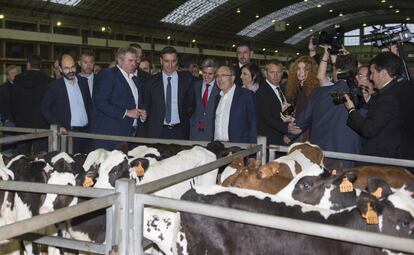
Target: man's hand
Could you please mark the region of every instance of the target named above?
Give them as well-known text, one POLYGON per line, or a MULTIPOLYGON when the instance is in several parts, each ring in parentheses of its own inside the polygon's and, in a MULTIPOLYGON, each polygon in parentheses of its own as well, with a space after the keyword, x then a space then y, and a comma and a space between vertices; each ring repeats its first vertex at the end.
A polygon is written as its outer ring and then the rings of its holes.
POLYGON ((293 122, 295 121, 295 118, 291 115, 284 115, 281 113, 280 112, 280 117, 284 123, 293 122))
POLYGON ((312 57, 316 55, 316 47, 313 43, 313 36, 312 36, 309 41, 308 45, 309 53, 310 57, 312 57))
POLYGON ((289 143, 290 145, 291 141, 285 134, 283 137, 283 142, 288 145, 289 143))
POLYGON ((65 135, 68 133, 66 129, 64 127, 60 127, 59 132, 60 134, 65 135))
POLYGON ((143 122, 145 122, 147 118, 147 113, 145 109, 138 109, 140 112, 140 120, 143 122))
POLYGON ((297 135, 301 133, 302 131, 297 125, 296 127, 296 123, 292 122, 291 121, 288 125, 288 133, 290 134, 297 135))
POLYGON ((131 118, 136 119, 140 117, 142 112, 142 110, 140 109, 129 109, 128 111, 127 109, 126 116, 127 116, 131 118))
POLYGON ((355 109, 355 105, 354 104, 347 94, 344 95, 344 96, 346 100, 344 103, 345 106, 348 111, 352 109, 355 109))

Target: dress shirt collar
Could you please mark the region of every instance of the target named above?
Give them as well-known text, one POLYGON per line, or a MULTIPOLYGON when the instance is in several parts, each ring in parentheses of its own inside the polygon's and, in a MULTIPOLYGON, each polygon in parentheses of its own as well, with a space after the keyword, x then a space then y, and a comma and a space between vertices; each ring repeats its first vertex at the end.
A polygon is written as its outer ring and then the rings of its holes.
POLYGON ((65 84, 69 85, 73 85, 72 86, 78 83, 76 75, 75 78, 72 80, 70 80, 63 76, 62 76, 64 80, 65 84))
POLYGON ((220 92, 220 96, 225 96, 229 95, 227 96, 232 96, 234 93, 236 86, 234 83, 232 87, 227 93, 225 93, 222 91, 220 92))
POLYGON ((136 70, 135 69, 134 73, 128 74, 118 65, 117 66, 125 78, 129 78, 131 79, 135 76, 137 76, 138 71, 136 70))
POLYGON ((280 87, 280 85, 275 85, 273 84, 268 80, 266 78, 266 82, 270 85, 273 90, 276 90, 277 87, 280 87))
POLYGON ((175 76, 179 76, 178 75, 177 71, 174 71, 171 75, 167 75, 163 70, 162 72, 163 80, 167 80, 167 77, 171 77, 174 78, 175 76))

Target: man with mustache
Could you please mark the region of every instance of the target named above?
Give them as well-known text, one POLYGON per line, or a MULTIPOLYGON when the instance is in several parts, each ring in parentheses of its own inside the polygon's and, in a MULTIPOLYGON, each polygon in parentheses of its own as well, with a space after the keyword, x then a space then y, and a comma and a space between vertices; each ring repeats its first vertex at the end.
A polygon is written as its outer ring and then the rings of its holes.
MULTIPOLYGON (((42 113, 46 120, 51 124, 56 124, 60 126, 60 133, 66 133, 67 131, 82 132, 87 132, 91 117, 92 109, 92 102, 87 79, 76 75, 76 67, 74 59, 72 56, 65 54, 59 59, 59 69, 62 75, 62 77, 50 83, 47 91, 42 103, 42 113)), ((86 152, 86 146, 81 139, 74 140, 73 152, 86 152)))

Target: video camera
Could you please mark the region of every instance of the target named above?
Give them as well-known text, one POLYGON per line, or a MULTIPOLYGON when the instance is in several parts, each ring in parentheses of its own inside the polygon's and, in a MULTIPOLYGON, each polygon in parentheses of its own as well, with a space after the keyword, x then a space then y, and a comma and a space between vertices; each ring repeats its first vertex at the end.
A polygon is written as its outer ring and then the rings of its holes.
POLYGON ((329 45, 332 47, 327 51, 332 55, 337 55, 339 51, 342 47, 344 38, 344 34, 342 30, 343 30, 341 26, 335 26, 335 33, 332 35, 325 31, 321 31, 318 35, 319 36, 312 38, 312 43, 315 45, 322 45, 327 44, 325 45, 329 45))
POLYGON ((410 41, 412 37, 411 32, 405 24, 400 25, 385 27, 387 26, 383 25, 378 28, 373 25, 371 34, 362 36, 362 42, 367 43, 372 42, 373 45, 379 48, 384 48, 389 46, 392 44, 406 42, 410 41))
POLYGON ((347 94, 351 100, 354 104, 355 108, 358 109, 363 105, 364 101, 364 100, 361 88, 358 87, 356 82, 355 79, 355 75, 353 71, 351 70, 346 70, 342 72, 339 72, 337 75, 338 80, 346 80, 349 90, 348 92, 344 92, 332 91, 331 95, 333 99, 333 103, 336 105, 342 104, 342 103, 346 102, 345 94, 347 94))

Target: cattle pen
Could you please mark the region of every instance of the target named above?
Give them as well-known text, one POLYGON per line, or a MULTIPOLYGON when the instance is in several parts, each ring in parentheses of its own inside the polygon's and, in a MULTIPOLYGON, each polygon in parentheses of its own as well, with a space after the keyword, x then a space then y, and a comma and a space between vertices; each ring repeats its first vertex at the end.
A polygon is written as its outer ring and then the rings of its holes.
MULTIPOLYGON (((260 152, 261 160, 265 160, 266 140, 260 139, 259 145, 239 144, 224 144, 228 146, 238 145, 246 149, 228 156, 201 166, 142 185, 136 186, 133 180, 118 180, 114 190, 108 189, 96 189, 43 184, 5 181, 0 181, 0 189, 42 193, 51 193, 93 198, 92 199, 67 208, 59 209, 53 212, 8 225, 0 227, 0 240, 8 239, 25 234, 22 238, 43 244, 100 254, 142 254, 145 248, 152 244, 144 239, 142 232, 144 206, 154 206, 219 218, 261 226, 328 238, 407 252, 414 252, 414 241, 409 239, 322 224, 251 212, 192 202, 160 197, 148 194, 213 170, 231 162, 235 156, 246 156, 260 152), (107 208, 106 233, 105 243, 101 244, 41 235, 32 233, 38 229, 103 208, 107 208)), ((39 138, 49 138, 49 151, 59 149, 71 152, 72 148, 72 138, 100 139, 150 144, 155 143, 175 143, 185 145, 203 144, 203 142, 149 139, 111 136, 71 132, 66 135, 59 135, 56 128, 49 130, 15 129, 30 135, 22 135, 0 138, 0 144, 39 138)), ((324 152, 327 157, 334 157, 362 161, 397 165, 402 166, 414 167, 414 161, 391 159, 385 159, 358 155, 346 154, 339 154, 324 152)), ((270 150, 287 151, 287 147, 281 146, 270 147, 270 150)), ((14 128, 0 128, 1 131, 13 132, 14 128)))

